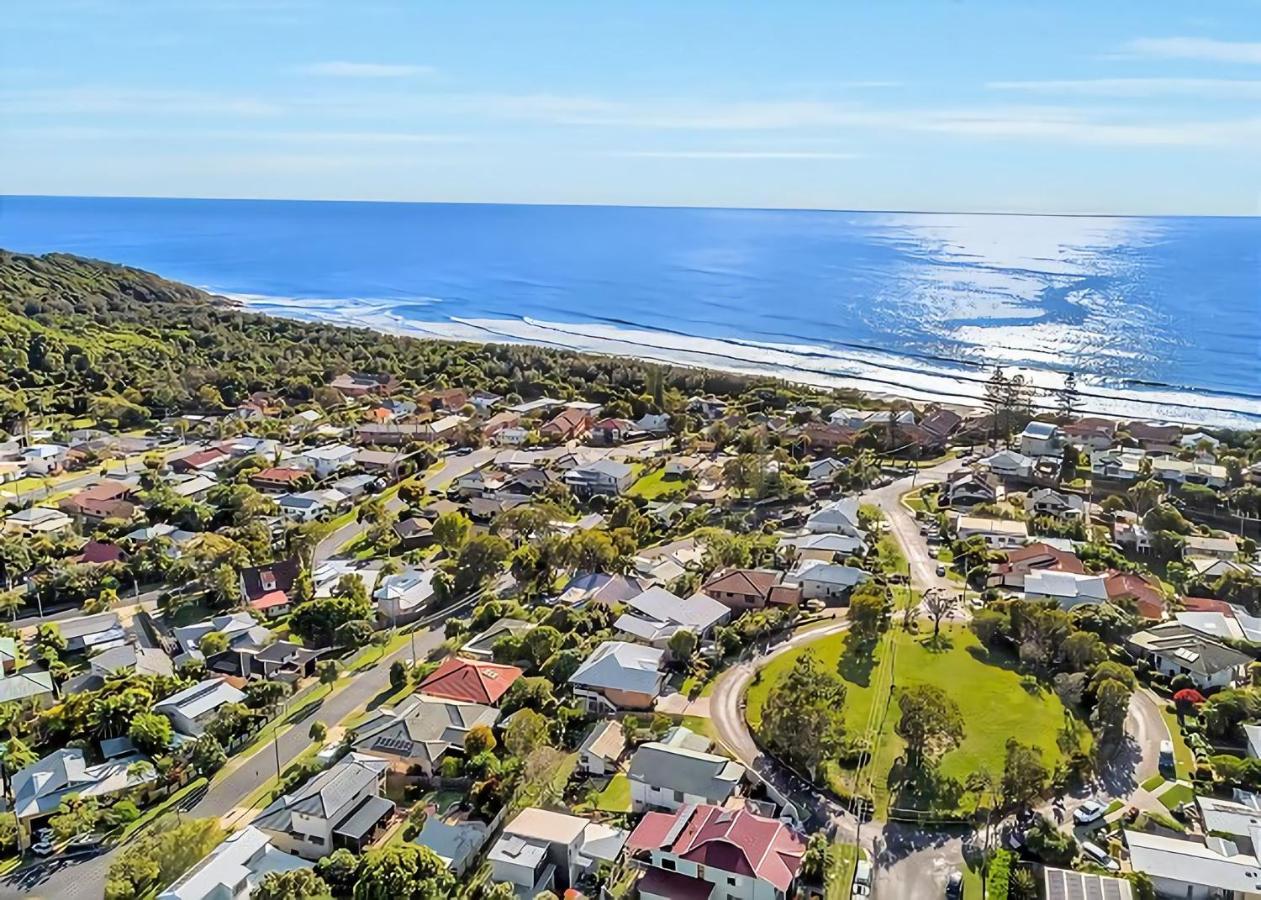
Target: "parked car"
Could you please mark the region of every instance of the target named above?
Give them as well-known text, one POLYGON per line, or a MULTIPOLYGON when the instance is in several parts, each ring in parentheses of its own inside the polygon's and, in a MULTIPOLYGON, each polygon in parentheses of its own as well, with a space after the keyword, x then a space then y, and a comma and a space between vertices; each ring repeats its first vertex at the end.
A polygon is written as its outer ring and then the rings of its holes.
POLYGON ((31 852, 40 857, 46 857, 55 853, 55 846, 49 841, 44 840, 36 843, 31 846, 31 852))
POLYGON ((69 851, 73 851, 93 849, 100 847, 104 840, 104 836, 99 833, 91 832, 78 835, 72 838, 68 843, 66 849, 69 851))
POLYGON ((1086 841, 1081 844, 1082 853, 1093 862, 1111 872, 1115 872, 1120 871, 1120 865, 1118 861, 1113 858, 1102 848, 1090 841, 1086 841))
POLYGON ((962 875, 959 871, 955 870, 949 874, 945 892, 945 897, 949 900, 962 900, 963 894, 963 879, 962 875))
POLYGON ((1092 800, 1087 800, 1074 810, 1073 817, 1076 823, 1080 825, 1088 825, 1101 819, 1105 812, 1105 807, 1096 801, 1092 800))
POLYGON ((1172 774, 1175 770, 1175 760, 1173 746, 1170 740, 1161 741, 1159 749, 1158 767, 1161 772, 1172 774))
POLYGON ((936 575, 939 577, 946 577, 946 567, 939 564, 936 568, 936 575))
POLYGON ((852 883, 851 896, 856 897, 865 897, 871 895, 872 873, 872 868, 870 863, 864 860, 859 860, 856 865, 852 883))

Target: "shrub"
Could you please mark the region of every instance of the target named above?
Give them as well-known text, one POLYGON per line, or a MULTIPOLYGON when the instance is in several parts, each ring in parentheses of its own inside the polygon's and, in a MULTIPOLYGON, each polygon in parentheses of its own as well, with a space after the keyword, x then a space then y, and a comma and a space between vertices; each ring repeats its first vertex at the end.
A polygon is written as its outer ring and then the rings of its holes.
POLYGON ((1009 850, 1002 849, 995 851, 989 863, 986 879, 986 895, 989 900, 1007 900, 1011 870, 1016 858, 1014 853, 1009 850))

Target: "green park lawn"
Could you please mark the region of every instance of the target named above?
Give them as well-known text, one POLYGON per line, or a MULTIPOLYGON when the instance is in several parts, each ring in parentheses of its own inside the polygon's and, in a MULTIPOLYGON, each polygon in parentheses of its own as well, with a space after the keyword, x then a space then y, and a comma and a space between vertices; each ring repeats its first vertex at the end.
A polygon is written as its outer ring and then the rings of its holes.
POLYGON ((648 500, 658 500, 686 493, 688 486, 687 479, 676 476, 666 476, 664 466, 636 481, 627 492, 630 496, 638 497, 648 500))
MULTIPOLYGON (((1012 660, 987 653, 972 634, 963 628, 943 629, 942 649, 933 649, 926 634, 909 634, 897 626, 890 642, 883 643, 877 653, 887 653, 896 645, 895 683, 899 688, 922 682, 938 685, 958 704, 964 721, 965 737, 960 746, 941 757, 936 784, 914 795, 902 788, 894 805, 945 812, 975 808, 975 797, 949 789, 950 778, 962 782, 970 774, 984 769, 1001 777, 1007 739, 1013 737, 1040 747, 1049 770, 1064 758, 1057 744, 1057 735, 1069 720, 1058 697, 1048 689, 1027 689, 1012 660)), ((792 667, 800 654, 812 649, 825 667, 836 668, 844 650, 845 634, 835 634, 782 655, 765 667, 747 693, 747 719, 756 728, 772 685, 792 667)), ((891 794, 901 789, 889 779, 904 749, 893 729, 899 715, 895 699, 885 718, 876 755, 873 785, 878 815, 885 816, 891 803, 891 794)), ((840 673, 849 686, 844 710, 848 734, 856 737, 864 733, 876 691, 870 684, 875 664, 845 661, 840 673)), ((839 792, 853 789, 855 772, 832 765, 828 778, 839 792)), ((1073 722, 1080 741, 1089 742, 1088 731, 1078 722, 1073 722)))

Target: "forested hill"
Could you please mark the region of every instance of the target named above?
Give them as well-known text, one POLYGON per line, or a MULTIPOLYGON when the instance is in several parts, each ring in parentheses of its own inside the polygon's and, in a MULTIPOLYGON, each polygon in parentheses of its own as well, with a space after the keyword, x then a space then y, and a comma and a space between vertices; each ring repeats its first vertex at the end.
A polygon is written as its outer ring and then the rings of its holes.
POLYGON ((245 311, 202 291, 140 270, 63 254, 32 256, 0 250, 0 424, 26 412, 87 414, 129 425, 180 411, 212 412, 236 406, 256 390, 275 390, 296 401, 310 399, 336 373, 348 371, 389 372, 416 386, 457 385, 536 397, 545 394, 605 401, 620 399, 642 408, 648 399, 710 391, 729 396, 747 389, 752 382, 737 375, 675 368, 667 371, 647 364, 519 345, 471 344, 395 337, 365 330, 275 318, 245 311))

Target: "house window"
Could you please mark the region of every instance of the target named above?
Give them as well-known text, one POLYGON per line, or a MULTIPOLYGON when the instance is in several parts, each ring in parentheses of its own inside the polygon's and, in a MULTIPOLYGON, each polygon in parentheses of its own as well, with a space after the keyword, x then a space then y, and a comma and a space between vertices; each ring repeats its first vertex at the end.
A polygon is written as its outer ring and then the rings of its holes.
POLYGON ((322 845, 325 843, 323 837, 313 834, 308 835, 308 840, 312 843, 318 845, 322 845))
POLYGON ((674 860, 669 858, 663 858, 660 864, 661 868, 670 871, 676 871, 676 864, 674 860))
POLYGON ((672 792, 675 802, 680 802, 680 803, 684 801, 684 792, 676 790, 672 792))

